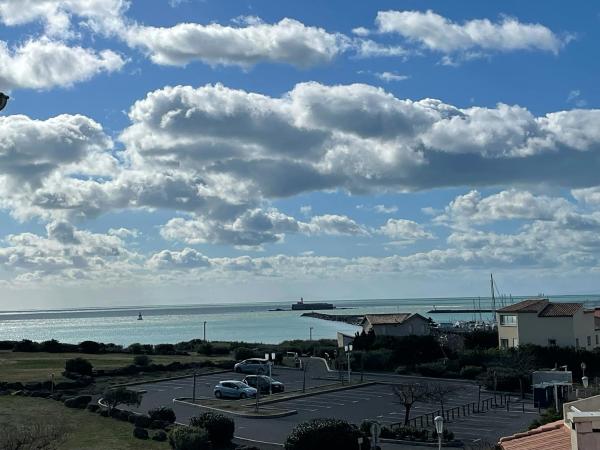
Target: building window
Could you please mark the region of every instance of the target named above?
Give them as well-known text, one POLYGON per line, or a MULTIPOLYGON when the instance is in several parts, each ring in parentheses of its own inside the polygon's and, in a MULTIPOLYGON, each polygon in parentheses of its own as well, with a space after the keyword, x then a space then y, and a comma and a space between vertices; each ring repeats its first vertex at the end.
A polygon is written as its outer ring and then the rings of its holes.
POLYGON ((502 349, 508 349, 509 344, 509 340, 507 339, 501 339, 500 341, 500 345, 502 349))
POLYGON ((575 347, 578 348, 579 348, 579 340, 577 337, 575 340, 575 347))
POLYGON ((591 346, 591 336, 587 336, 587 346, 591 346))
POLYGON ((548 345, 550 346, 554 346, 558 345, 556 343, 556 339, 548 339, 548 345))
POLYGON ((505 326, 516 326, 517 324, 517 316, 515 315, 500 315, 500 325, 505 326))

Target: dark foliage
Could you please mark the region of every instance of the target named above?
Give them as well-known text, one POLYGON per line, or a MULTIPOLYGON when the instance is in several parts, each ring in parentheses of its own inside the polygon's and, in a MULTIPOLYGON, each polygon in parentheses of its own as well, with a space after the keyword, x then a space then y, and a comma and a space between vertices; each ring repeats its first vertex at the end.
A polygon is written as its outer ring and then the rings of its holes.
POLYGON ((83 353, 91 354, 95 354, 104 353, 104 344, 99 343, 94 341, 91 341, 87 340, 89 341, 84 341, 80 343, 79 344, 79 350, 83 353))
POLYGON ((151 418, 155 420, 165 421, 169 423, 173 423, 176 421, 176 417, 175 413, 172 408, 164 407, 159 407, 157 408, 151 409, 148 413, 151 418))
POLYGON ((67 372, 76 373, 82 375, 92 375, 93 368, 92 364, 87 360, 83 358, 77 357, 79 358, 70 359, 65 362, 65 369, 67 372))
POLYGON ((149 438, 148 432, 146 429, 138 427, 135 427, 133 430, 133 436, 139 439, 144 439, 144 440, 149 438))
POLYGON ((334 419, 314 419, 297 425, 292 431, 285 441, 285 450, 358 450, 358 438, 363 435, 357 427, 342 420, 334 419))
POLYGON ((146 367, 150 365, 152 361, 151 358, 147 355, 141 354, 134 356, 134 365, 142 367, 146 367))
POLYGON ((235 429, 235 425, 233 420, 221 414, 209 412, 207 412, 190 419, 190 426, 202 428, 206 430, 212 443, 216 445, 222 445, 230 443, 233 438, 235 429))
POLYGON ((211 447, 209 437, 207 431, 201 428, 176 427, 169 432, 168 436, 169 444, 173 450, 209 450, 211 447))

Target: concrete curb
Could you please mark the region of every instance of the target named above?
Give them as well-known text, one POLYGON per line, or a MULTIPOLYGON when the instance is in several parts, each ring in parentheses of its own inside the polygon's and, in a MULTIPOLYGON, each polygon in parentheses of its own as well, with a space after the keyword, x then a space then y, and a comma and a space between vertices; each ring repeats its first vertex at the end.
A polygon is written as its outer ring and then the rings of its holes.
MULTIPOLYGON (((148 380, 114 385, 111 385, 111 387, 122 387, 139 385, 151 383, 155 383, 173 380, 176 380, 193 377, 193 374, 189 374, 183 375, 178 376, 161 378, 148 380)), ((218 371, 214 371, 201 373, 197 374, 197 377, 207 376, 210 375, 228 373, 233 371, 231 370, 222 370, 218 371)))
POLYGON ((266 415, 257 415, 250 413, 246 413, 235 411, 227 410, 210 406, 208 406, 190 402, 190 397, 182 397, 173 399, 173 403, 178 404, 182 404, 203 409, 206 409, 245 418, 260 419, 269 419, 286 417, 288 416, 295 415, 299 412, 296 410, 284 410, 283 412, 266 415))
MULTIPOLYGON (((408 445, 421 447, 432 448, 438 448, 438 442, 423 442, 407 440, 401 440, 385 438, 381 438, 378 440, 382 443, 385 443, 399 445, 408 445)), ((463 443, 460 441, 454 441, 450 442, 442 443, 442 448, 463 448, 463 443)))

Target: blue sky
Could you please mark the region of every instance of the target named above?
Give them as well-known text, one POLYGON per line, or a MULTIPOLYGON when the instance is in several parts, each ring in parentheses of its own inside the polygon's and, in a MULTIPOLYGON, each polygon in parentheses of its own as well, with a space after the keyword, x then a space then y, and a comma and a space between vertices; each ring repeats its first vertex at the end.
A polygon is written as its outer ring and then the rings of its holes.
POLYGON ((378 2, 166 1, 0 0, 0 89, 12 97, 0 120, 0 309, 152 303, 190 303, 263 300, 408 297, 486 295, 489 272, 494 272, 505 294, 599 293, 600 219, 598 75, 599 9, 591 2, 505 2, 382 1, 378 2))

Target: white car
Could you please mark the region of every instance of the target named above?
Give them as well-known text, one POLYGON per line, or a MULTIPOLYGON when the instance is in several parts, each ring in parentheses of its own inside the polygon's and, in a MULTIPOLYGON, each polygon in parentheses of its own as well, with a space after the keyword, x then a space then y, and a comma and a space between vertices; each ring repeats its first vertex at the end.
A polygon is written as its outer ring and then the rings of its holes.
POLYGON ((216 398, 230 398, 243 399, 251 397, 255 397, 257 394, 257 390, 254 388, 240 381, 234 380, 227 380, 221 381, 214 387, 214 394, 216 398))
POLYGON ((244 360, 234 365, 234 370, 236 373, 257 374, 268 374, 268 361, 264 359, 256 358, 252 358, 250 359, 244 360))

